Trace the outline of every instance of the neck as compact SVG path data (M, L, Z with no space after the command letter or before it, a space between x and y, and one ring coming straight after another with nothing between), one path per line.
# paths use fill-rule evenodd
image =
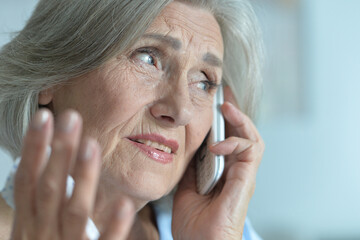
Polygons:
M132 228L129 234L128 239L134 240L153 239L159 239L159 234L157 229L155 215L152 208L146 201L142 201L131 198L128 196L126 197L130 198L134 205L136 210L136 214ZM120 192L118 187L109 185L105 183L100 179L98 190L94 209L93 216L91 216L100 232L104 229L108 218L112 213L112 205L114 201L120 198L126 194Z
M145 206L145 207L138 212L136 217L132 228L128 237L128 240L132 240L155 239L159 239L159 234L156 226L156 222L154 214L152 208L148 205Z

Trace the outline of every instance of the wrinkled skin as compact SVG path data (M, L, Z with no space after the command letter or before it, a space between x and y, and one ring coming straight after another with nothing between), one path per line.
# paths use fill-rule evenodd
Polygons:
M191 160L211 126L212 119L212 100L222 75L223 43L219 26L210 12L177 2L167 6L151 25L143 37L127 50L98 69L71 81L67 85L46 90L39 95L39 103L48 106L51 111L43 110L37 113L24 140L22 159L16 178L15 198L16 208L12 239L79 239L83 237L87 217L92 217L102 234L101 239L154 239L156 229L150 216L133 218L147 208L147 203L168 193L179 182L174 201L172 230L175 239L241 239L248 205L254 190L256 174L264 149L264 143L251 120L238 109L230 89L225 87L225 100L222 110L226 123L226 140L208 148L211 152L226 155L225 171L220 183L211 195L203 196L196 193L194 167ZM178 142L178 150L172 153L172 161L165 164L155 161L131 143L131 136L153 133ZM70 172L77 184L73 196L68 200L64 197L65 179ZM52 145L51 159L46 159L46 145ZM52 113L57 114L56 125L53 120Z

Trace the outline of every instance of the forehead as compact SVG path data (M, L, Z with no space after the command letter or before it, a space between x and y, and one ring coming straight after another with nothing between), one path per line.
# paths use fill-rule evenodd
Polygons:
M197 8L187 4L175 1L166 6L160 14L154 21L147 30L145 34L156 36L168 36L171 41L170 43L174 48L183 49L196 47L196 49L201 49L210 50L221 58L223 57L223 41L219 24L218 23L212 13L204 9Z

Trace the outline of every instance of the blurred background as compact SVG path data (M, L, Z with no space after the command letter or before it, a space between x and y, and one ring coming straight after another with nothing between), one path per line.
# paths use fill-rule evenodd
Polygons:
M266 143L266 151L257 177L257 187L248 212L253 225L264 240L360 240L360 58L360 0L251 0L254 4L262 26L266 47L267 60L264 70L264 92L257 125ZM9 41L13 32L20 30L36 4L37 0L0 0L0 46ZM11 165L11 160L5 152L0 151L0 190Z

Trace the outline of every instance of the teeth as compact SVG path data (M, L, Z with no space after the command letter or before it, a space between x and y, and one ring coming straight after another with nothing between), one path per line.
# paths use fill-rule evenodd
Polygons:
M137 139L136 141L140 143L142 143L148 146L155 148L159 150L167 153L171 153L171 148L162 144L148 140Z

